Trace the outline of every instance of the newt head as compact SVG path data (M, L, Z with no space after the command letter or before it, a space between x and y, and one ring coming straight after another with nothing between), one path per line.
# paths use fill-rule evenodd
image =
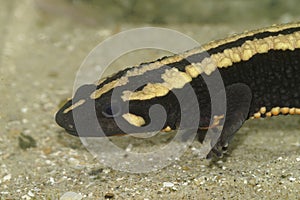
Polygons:
M99 84L90 84L81 86L76 92L73 98L66 103L56 114L55 118L58 125L65 129L69 133L73 135L84 137L112 136L125 134L150 132L163 130L164 131L175 130L180 120L180 103L177 96L171 91L170 87L180 87L184 88L185 83L179 83L187 78L176 69L172 70L172 74L178 76L175 83L166 82L167 78L163 79L169 74L170 75L169 68L162 67L157 69L151 70L144 72L132 72L137 69L128 70L127 69L112 76ZM183 101L186 97L186 105L190 96L184 93L181 98ZM193 107L194 103L189 105Z

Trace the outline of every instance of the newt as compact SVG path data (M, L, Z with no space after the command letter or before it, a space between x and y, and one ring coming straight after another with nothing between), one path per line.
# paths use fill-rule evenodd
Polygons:
M300 23L289 23L291 24L275 25L269 27L234 35L227 38L211 42L201 47L146 63L124 69L109 77L102 79L96 83L81 86L76 92L73 98L60 108L55 117L57 124L65 129L68 133L78 136L79 131L81 136L95 136L102 131L104 136L110 136L128 134L143 131L169 131L178 129L182 114L179 102L175 94L191 86L196 96L200 112L195 119L194 113L185 115L188 121L195 123L198 127L198 140L202 142L207 130L215 127L222 122L222 130L217 142L213 147L209 155L221 156L227 148L230 141L246 120L256 118L262 118L280 115L300 115L300 51ZM217 116L212 116L211 95L205 80L217 74L221 76L224 89L216 92L225 95L225 107L226 112L220 111ZM164 108L166 117L162 127L155 126L158 122L150 117L149 110L156 103ZM189 93L182 96L182 101L189 102ZM129 105L128 109L124 109L124 105ZM211 123L211 118L218 119ZM126 127L126 131L119 126ZM193 112L188 109L184 112ZM139 85L142 79L143 84Z

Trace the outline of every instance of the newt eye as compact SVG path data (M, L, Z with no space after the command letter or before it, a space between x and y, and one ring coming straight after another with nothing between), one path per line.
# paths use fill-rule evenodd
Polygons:
M102 114L106 117L111 118L119 116L121 113L121 107L119 103L115 102L112 102L108 104L103 107Z

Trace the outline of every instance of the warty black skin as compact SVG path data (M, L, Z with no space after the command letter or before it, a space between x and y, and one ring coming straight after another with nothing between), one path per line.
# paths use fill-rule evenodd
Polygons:
M236 131L240 128L245 121L258 112L261 107L265 107L267 111L275 107L279 107L300 108L300 80L298 76L300 73L300 49L294 50L270 50L269 52L255 55L249 60L236 63L227 68L221 68L212 73L220 73L225 87L226 96L227 100L226 105L226 114L221 112L216 114L225 114L226 118L221 137L210 154L222 155L222 149L225 149ZM122 118L124 103L120 97L122 95L116 95L112 100L112 91L104 94L96 100L90 99L90 94L95 90L125 74L128 69L126 69L109 78L101 84L97 86L91 84L83 86L74 95L73 102L83 99L87 100L85 104L65 114L62 112L72 104L72 100L68 101L56 114L56 122L68 132L73 135L78 135L78 132L86 134L79 136L110 136L124 134L124 129L119 129L120 125L126 129L125 133L131 133L140 132L141 129L131 125ZM135 100L129 102L129 112L144 117L146 122L144 132L151 131L158 131L169 125L173 130L179 127L181 116L181 112L178 99L171 91L165 96L141 101ZM195 124L199 126L200 140L201 141L205 132L202 128L208 127L211 114L210 96L203 78L208 75L204 74L193 79L190 83L197 97L200 114L200 121ZM204 56L198 54L193 57L165 66L156 71L136 77L129 78L130 87L134 88L138 81L142 80L146 83L160 81L159 76L163 71L165 67L176 68L184 72L184 67L192 61L202 59ZM161 105L165 108L167 118L162 126L155 126L159 121L151 123L149 112L150 107L157 104ZM239 46L246 38L241 39L207 51L211 54L233 46ZM111 102L115 102L111 105L118 107L118 113L113 117L108 117L104 114ZM190 124L185 124L182 128L187 128L195 125L193 109L193 105L184 112L191 113ZM182 95L181 102L189 102L189 94ZM287 34L298 30L299 28L281 31L281 34ZM267 33L261 33L246 39L264 37ZM126 88L122 86L116 90L120 94L129 87L126 84ZM121 123L116 125L115 119ZM92 114L95 109L96 117ZM103 130L99 129L98 122ZM148 124L154 125L147 128ZM75 126L75 122L81 126Z

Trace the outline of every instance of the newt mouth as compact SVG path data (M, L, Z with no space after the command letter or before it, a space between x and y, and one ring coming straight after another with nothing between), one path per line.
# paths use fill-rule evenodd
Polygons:
M66 129L65 127L65 131L70 134L74 136L79 136L76 130Z

